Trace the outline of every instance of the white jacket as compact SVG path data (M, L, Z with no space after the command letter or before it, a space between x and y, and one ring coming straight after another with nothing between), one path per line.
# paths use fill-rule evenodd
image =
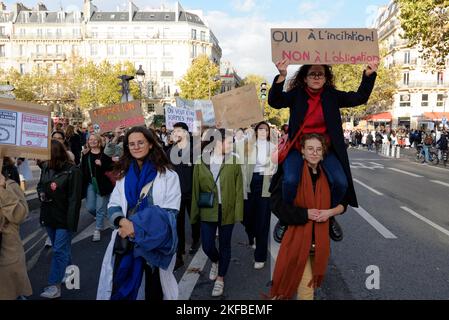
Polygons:
M165 174L158 173L154 181L152 193L154 205L158 206L165 209L172 209L180 211L181 193L179 178L176 172L167 169ZM114 230L103 260L99 281L97 296L97 300L110 300L112 289L112 280L114 261L113 248L116 235L119 230ZM161 282L164 298L164 300L178 300L178 285L173 273L176 258L175 254L167 270L159 269ZM125 214L128 207L125 193L125 177L117 182L115 187L110 197L108 208L120 206ZM144 275L137 299L142 300L145 296L145 277Z

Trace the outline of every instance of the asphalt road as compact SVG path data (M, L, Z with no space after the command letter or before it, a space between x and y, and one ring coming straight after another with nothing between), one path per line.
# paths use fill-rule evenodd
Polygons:
M328 271L323 285L316 293L316 300L354 299L359 300L400 299L449 299L449 192L449 170L413 163L406 159L389 159L370 152L350 149L349 153L353 176L360 206L357 210L351 207L344 215L337 217L344 231L344 241L332 244ZM210 299L225 300L252 300L261 299L263 293L268 293L272 270L278 247L273 240L270 249L272 261L261 270L253 269L253 249L247 245L243 226L239 223L234 229L232 244L232 259L225 281L225 294L218 298L211 298L213 282L208 279L210 263L200 249L196 255L186 255L184 266L174 273L180 286L181 299L204 300ZM100 242L92 243L91 238L95 225L94 219L83 209L79 225L79 231L74 237L72 249L72 261L80 268L81 284L79 291L63 289L63 299L95 299L101 262L111 234L111 229L104 231ZM45 233L38 223L39 211L35 208L21 228L34 295L30 299L39 299L39 294L46 283L51 261L51 249L44 249ZM189 247L190 228L186 221L187 235L186 251ZM375 288L367 289L367 282L373 284ZM272 226L277 221L273 215ZM377 273L366 269L378 271L378 278Z

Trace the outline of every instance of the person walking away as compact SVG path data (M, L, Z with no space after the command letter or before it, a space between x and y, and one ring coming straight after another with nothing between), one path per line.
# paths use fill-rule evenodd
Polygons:
M80 163L81 154L82 148L81 138L77 132L75 131L75 127L72 125L68 125L65 132L68 149L69 150L74 154L74 160L76 165L79 165Z
M40 297L51 299L59 298L61 295L61 283L65 274L66 267L71 264L71 243L73 234L77 231L81 204L82 180L81 170L69 159L65 148L63 144L56 140L51 140L51 158L49 162L44 162L40 180L37 187L41 208L40 219L42 224L46 227L48 235L53 245L53 249L48 285L41 294Z

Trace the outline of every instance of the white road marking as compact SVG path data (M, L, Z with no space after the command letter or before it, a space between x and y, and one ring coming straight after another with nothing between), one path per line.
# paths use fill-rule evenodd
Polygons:
M208 258L201 247L197 252L189 265L186 271L183 275L178 285L179 289L179 300L189 300L191 295L198 280L200 276L200 271L204 271L203 270Z
M40 241L41 241L47 237L47 233L46 232L37 240L36 240L32 246L26 250L25 254L26 254L31 251L35 246L36 248L36 245L38 245Z
M364 209L361 207L357 208L352 208L363 218L373 227L384 237L387 239L396 239L397 237L385 227L371 215Z
M387 168L389 169L393 171L394 171L405 174L410 176L422 178L423 176L415 174L402 170L394 168Z
M442 185L448 187L449 187L449 184L447 183L436 180L430 180L431 182Z
M401 207L403 210L411 214L417 218L428 224L434 228L448 236L449 236L449 231L436 224L430 220L417 213L411 209L406 207Z
M25 247L28 242L32 239L38 234L42 232L46 233L44 229L38 228L37 230L30 235L25 238L22 242L23 246Z
M368 162L376 166L384 167L384 165L374 162Z
M361 185L367 189L380 196L383 196L383 193L380 192L371 187L360 181L356 179L353 179L353 181L354 181Z
M42 246L37 253L35 253L29 260L28 258L27 265L27 271L30 271L36 264L37 263L40 256L45 247L43 246Z

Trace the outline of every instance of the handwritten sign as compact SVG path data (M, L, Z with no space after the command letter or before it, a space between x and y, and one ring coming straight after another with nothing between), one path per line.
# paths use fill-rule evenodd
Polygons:
M248 127L253 124L257 123L264 120L255 86L251 84L212 97L212 102L214 107L216 122L216 126L219 128L235 129Z
M378 33L376 29L362 29L271 29L272 59L273 63L286 59L292 64L367 64L373 62L379 61Z
M94 130L98 133L103 133L113 131L115 128L120 126L129 127L145 125L145 121L142 110L140 101L134 101L130 102L114 105L89 111Z
M201 125L211 126L215 126L215 115L213 106L212 101L208 100L190 100L184 99L177 97L176 100L176 107L181 108L185 108L201 112Z
M166 126L168 130L173 130L173 126L178 122L182 122L186 123L188 127L190 132L193 132L194 128L195 114L195 112L191 110L183 108L178 108L171 106L166 106L165 109L166 122Z
M0 152L2 156L21 157L25 158L46 160L50 159L50 136L51 124L50 111L48 107L30 103L7 99L0 98Z

